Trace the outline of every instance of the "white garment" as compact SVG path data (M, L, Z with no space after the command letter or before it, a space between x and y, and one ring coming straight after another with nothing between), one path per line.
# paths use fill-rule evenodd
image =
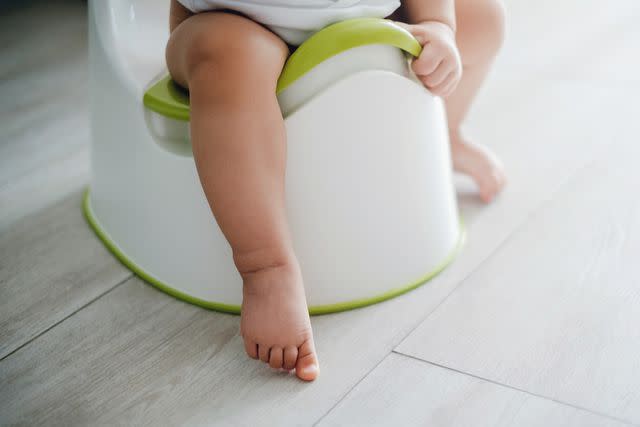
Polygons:
M177 0L184 6L191 11L196 13L209 10L222 9L229 9L243 14L255 21L267 26L288 43L292 45L298 45L311 35L324 27L333 23L353 18L366 17L375 17L382 18L389 15L400 6L400 0Z

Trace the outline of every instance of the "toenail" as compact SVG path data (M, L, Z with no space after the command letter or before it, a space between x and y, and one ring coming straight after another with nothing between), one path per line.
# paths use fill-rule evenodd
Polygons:
M312 365L310 365L303 368L303 372L306 373L310 373L317 372L318 370L318 366L314 364Z

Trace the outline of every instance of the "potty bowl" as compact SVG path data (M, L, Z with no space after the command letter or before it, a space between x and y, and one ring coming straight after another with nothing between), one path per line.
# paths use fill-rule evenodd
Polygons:
M310 314L319 314L344 310L379 302L417 287L445 268L453 259L463 240L454 191L446 120L442 100L430 94L410 72L409 60L420 53L420 46L408 32L387 20L363 18L334 24L313 35L291 55L278 82L277 95L285 121L287 137L286 204L294 248L302 269ZM168 7L157 0L94 0L90 2L90 74L92 141L92 179L84 200L84 211L90 225L113 253L139 276L172 296L215 310L239 313L242 297L242 281L234 266L231 248L217 225L201 187L192 154L189 136L189 96L166 76L164 49L168 36Z

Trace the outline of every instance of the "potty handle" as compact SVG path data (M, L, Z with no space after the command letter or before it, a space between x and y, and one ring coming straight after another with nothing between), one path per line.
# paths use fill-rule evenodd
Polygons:
M422 49L418 41L406 30L388 19L370 18L356 18L335 23L324 28L310 37L294 51L287 61L278 81L276 93L280 93L313 68L331 57L350 49L361 46L375 44L382 44L394 46L406 52L411 58L418 57Z

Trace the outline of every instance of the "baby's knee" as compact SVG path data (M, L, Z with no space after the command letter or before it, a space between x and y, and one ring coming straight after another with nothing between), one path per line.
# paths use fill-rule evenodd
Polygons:
M167 49L167 61L171 74L181 74L187 82L195 75L204 72L221 79L230 78L244 78L250 75L258 74L266 79L277 80L288 53L287 45L275 35L263 27L243 17L237 15L217 12L199 14L188 19L192 22L187 22L172 33ZM170 56L178 56L178 60L170 61ZM176 55L171 53L177 49L182 50ZM171 62L178 63L173 68Z
M494 57L500 49L504 41L506 16L503 2L499 0L456 0L458 42L462 55L463 63L472 64L482 62Z

